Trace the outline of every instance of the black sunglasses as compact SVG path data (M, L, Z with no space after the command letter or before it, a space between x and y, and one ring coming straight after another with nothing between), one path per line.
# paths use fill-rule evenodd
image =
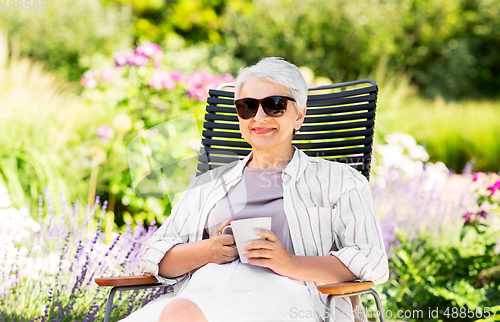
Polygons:
M264 111L268 116L273 117L278 117L282 116L285 112L287 108L288 100L295 102L295 99L285 96L276 95L274 96L269 96L261 99L249 98L242 98L235 101L235 105L238 115L242 119L249 119L254 117L257 113L260 104L262 106Z

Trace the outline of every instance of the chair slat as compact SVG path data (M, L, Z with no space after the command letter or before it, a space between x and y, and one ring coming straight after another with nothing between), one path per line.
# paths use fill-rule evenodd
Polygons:
M346 105L350 104L359 103L370 101L374 101L376 98L376 94L371 94L369 95L359 96L346 98L334 99L322 100L307 102L307 107L326 106Z
M374 120L367 120L369 121L355 122L342 123L336 124L320 125L316 125L308 126L310 125L305 125L300 128L300 132L324 131L345 129L364 128L373 127L374 123Z
M293 141L304 140L326 140L331 139L346 138L359 137L363 136L365 137L373 135L373 128L369 128L364 130L344 131L333 132L315 133L311 134L305 133L300 132L294 135Z
M239 125L236 123L231 124L227 123L222 123L208 122L204 122L204 128L208 130L218 129L237 130L239 131Z
M206 146L210 146L214 145L219 146L235 147L242 148L251 148L250 144L249 144L245 141L228 141L222 140L206 139L202 139L202 145Z
M213 97L214 96L220 96L234 98L234 92L218 90L214 89L210 89L209 92L209 96Z
M241 133L239 132L230 132L216 131L204 130L202 133L203 137L207 137L210 138L215 137L234 138L241 138Z
M371 119L375 117L375 111L369 111L369 112L338 115L333 116L313 117L309 117L303 121L305 122L303 123L330 123L344 121L356 120L367 119Z
M355 96L370 93L375 93L377 90L377 86L371 86L367 87L357 89L339 92L323 94L312 95L308 95L308 102L310 102L320 100L326 100L331 99L342 98L351 96Z
M348 113L362 111L370 111L376 108L376 102L371 102L369 103L354 105L341 106L333 107L319 107L321 108L315 107L316 108L307 107L306 118L311 115L320 115L331 114Z

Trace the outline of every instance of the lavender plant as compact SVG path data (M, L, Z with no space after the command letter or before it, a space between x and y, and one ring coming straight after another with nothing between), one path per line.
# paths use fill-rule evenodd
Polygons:
M99 195L92 206L87 204L85 212L81 214L77 201L72 205L61 195L63 213L56 215L52 199L46 189L44 198L40 195L39 210L48 209L40 226L33 228L29 214L25 219L28 226L19 228L30 232L22 239L12 240L0 249L0 321L88 321L103 320L108 288L100 288L93 282L96 277L138 274L138 258L141 248L156 230L155 224L147 229L138 224L133 230L128 222L123 232L113 232L110 243L104 243L104 234L101 230L102 220L107 210L107 200L101 206ZM163 289L121 292L115 299L115 307L111 320L122 318L161 294ZM2 225L13 224L3 221ZM99 218L96 224L93 217ZM0 209L1 214L5 209Z

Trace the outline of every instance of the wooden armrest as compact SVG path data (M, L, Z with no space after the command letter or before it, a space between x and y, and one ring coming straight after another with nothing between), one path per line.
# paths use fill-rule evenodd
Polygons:
M153 284L158 283L156 277L147 275L138 275L134 276L126 276L112 277L96 278L94 282L100 286L127 286L138 285Z
M368 281L366 282L349 282L332 284L318 285L317 287L320 292L324 294L338 295L347 294L370 289L375 283Z

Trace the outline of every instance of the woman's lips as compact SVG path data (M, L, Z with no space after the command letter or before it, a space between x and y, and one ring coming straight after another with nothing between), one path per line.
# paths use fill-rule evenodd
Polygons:
M266 134L274 130L274 128L253 128L253 131L257 134Z

